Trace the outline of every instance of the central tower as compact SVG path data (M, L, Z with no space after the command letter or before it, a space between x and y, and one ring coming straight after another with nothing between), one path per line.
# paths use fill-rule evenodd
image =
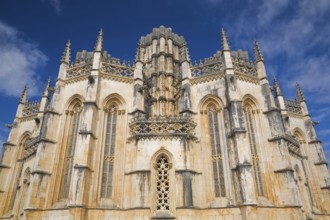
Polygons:
M169 117L178 116L184 113L191 108L190 99L190 89L189 82L184 80L189 78L191 74L189 68L189 56L185 40L183 37L173 33L171 28L165 28L163 25L158 28L154 28L151 34L141 37L136 55L136 69L134 73L135 85L135 93L139 93L142 95L137 95L134 103L135 109L145 113L147 118L152 117L165 116Z
M192 137L193 136L195 124L191 121L191 94L189 78L191 77L190 65L190 61L185 39L183 37L173 33L171 28L167 28L161 26L158 28L154 28L151 34L141 37L136 54L134 77L134 98L133 109L134 121L131 125L131 130L134 137L145 136L164 136L164 135Z

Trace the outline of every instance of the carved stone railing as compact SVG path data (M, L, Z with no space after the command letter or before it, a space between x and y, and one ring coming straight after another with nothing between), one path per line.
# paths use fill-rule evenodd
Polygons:
M195 134L195 130L196 124L191 117L165 117L159 116L161 117L155 117L147 119L143 117L139 118L136 118L131 121L129 125L131 134L131 138L135 139L152 138L161 138L168 139L174 138L187 139L191 139L196 140Z
M257 76L256 69L253 63L248 60L233 56L231 56L234 69L234 72L237 73L245 74L253 76Z
M218 53L216 53L216 54L209 58L205 58L204 61L200 60L199 62L195 61L195 62L191 67L191 69L192 77L196 77L205 76L209 74L219 73L224 71L225 69L222 56Z
M90 73L92 69L92 62L87 63L83 62L82 63L76 64L67 69L67 72L66 76L67 78L71 78L79 76L87 75L90 74Z
M40 101L35 101L31 102L27 102L24 106L23 110L22 111L22 115L24 116L28 116L36 114L39 112L40 105Z
M101 68L101 72L108 74L114 75L122 77L133 78L134 74L134 68L129 65L127 65L124 63L120 63L120 61L117 62L119 63L107 62L102 62Z
M292 136L288 134L283 135L277 136L276 136L271 139L272 140L274 140L283 139L288 147L289 151L293 153L297 154L301 156L300 145L299 141L297 140Z
M285 101L285 106L288 112L290 112L298 114L302 114L302 110L299 102L295 100L285 100L284 103Z
M27 143L26 145L25 145L23 158L26 158L33 154L37 151L38 143L39 142L41 138L39 136L37 137L31 138Z

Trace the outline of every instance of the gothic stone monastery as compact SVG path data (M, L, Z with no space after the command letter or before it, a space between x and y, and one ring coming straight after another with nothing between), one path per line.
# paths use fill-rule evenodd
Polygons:
M103 31L99 32L94 50L77 52L75 60L70 62L70 41L66 45L59 69L58 78L54 87L48 81L40 101L29 102L26 87L23 91L13 123L8 125L11 129L0 163L0 219L40 219L44 220L75 219L79 220L96 219L132 220L161 219L198 220L243 220L330 219L330 180L327 164L321 144L316 135L301 88L297 84L297 96L293 101L284 98L276 79L268 80L263 57L258 43L254 42L254 61L250 60L247 51L231 50L225 31L221 31L221 49L212 56L199 62L191 62L184 38L172 32L171 28L161 26L139 40L134 63L125 62L111 56L103 47Z

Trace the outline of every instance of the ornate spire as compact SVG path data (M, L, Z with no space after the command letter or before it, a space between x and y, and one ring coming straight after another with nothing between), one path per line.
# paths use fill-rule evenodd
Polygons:
M25 104L27 101L27 97L28 87L25 85L21 95L19 103Z
M221 39L222 49L223 51L230 50L230 46L225 32L223 28L222 27L221 34Z
M306 101L305 100L305 98L299 84L297 82L296 85L297 97L297 101L302 102Z
M70 41L69 39L64 50L61 60L62 63L66 63L69 64L70 62L70 55L71 47L70 49L71 45Z
M282 92L281 92L279 84L275 76L273 77L274 85L273 86L276 96L282 96Z
M50 78L49 78L46 85L44 89L43 96L43 97L47 97L49 93L50 84L51 82Z
M98 52L102 51L103 47L103 33L102 29L100 29L97 39L95 46L94 51L100 51Z
M256 41L258 40L254 40L254 46L253 50L254 52L255 62L264 61L263 55L262 55L260 47L258 42Z

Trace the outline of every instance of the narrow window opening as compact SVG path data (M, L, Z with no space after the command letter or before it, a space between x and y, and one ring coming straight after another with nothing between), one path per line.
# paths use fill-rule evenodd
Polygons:
M263 186L261 176L259 160L258 151L257 153L256 137L254 125L254 117L253 117L250 109L248 109L245 111L245 115L247 127L248 136L249 140L251 153L252 159L252 167L256 185L257 187L257 192L259 196L263 196Z
M224 172L223 165L221 148L220 139L220 135L219 122L218 113L214 108L210 108L208 112L210 135L211 148L212 156L211 155L212 160L213 174L214 179L215 195L217 197L224 197L226 196L225 187Z
M156 194L157 202L157 210L170 210L169 201L169 162L168 158L164 155L161 155L157 160L156 164L157 164L157 184Z
M102 198L111 198L112 194L113 180L114 156L115 150L116 136L117 114L117 110L115 106L111 106L110 111L108 112L106 128L105 141L104 153L103 164L102 178L101 195Z
M80 115L80 105L79 103L74 106L73 111L69 111L70 122L69 127L69 131L66 151L65 155L65 159L64 164L65 162L64 178L62 184L60 198L63 199L68 198L71 181L72 176L73 166L74 155L76 144L78 133L78 127Z

